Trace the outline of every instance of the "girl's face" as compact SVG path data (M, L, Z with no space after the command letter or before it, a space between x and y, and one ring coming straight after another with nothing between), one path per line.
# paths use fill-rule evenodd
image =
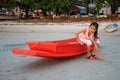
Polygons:
M93 25L92 25L89 27L90 33L94 33L96 31L96 27Z

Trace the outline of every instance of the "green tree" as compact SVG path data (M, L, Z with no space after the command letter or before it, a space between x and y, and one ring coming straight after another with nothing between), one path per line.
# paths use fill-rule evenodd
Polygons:
M120 8L120 0L106 0L111 7L112 14L115 14L115 10L116 11L119 6Z
M18 19L19 19L20 13L19 5L20 5L19 1L15 0L8 0L10 1L6 0L3 0L4 3L8 4L10 9L14 9L13 8L17 7L17 14L16 14Z
M44 17L45 15L46 17L46 13L47 11L50 15L51 10L52 11L57 15L59 15L63 13L64 14L68 14L69 12L70 4L70 0L40 0L34 3L34 7L37 9L42 9ZM48 5L48 3L49 3L49 4Z
M8 4L10 8L15 8L17 5L18 4L16 0L3 0L3 4L4 3Z
M99 12L99 11L103 6L104 0L95 0L95 2L94 2L96 5L96 10L95 8L96 12L95 14ZM83 2L86 8L87 12L88 15L89 9L89 5L90 1L88 0L83 0Z
M56 15L60 15L61 13L69 15L67 14L69 14L70 6L71 5L70 0L56 0L55 4L56 6L55 7L55 11Z
M35 2L34 0L20 0L20 5L19 3L20 9L24 9L26 13L26 17L28 17L29 8L30 9L32 9L33 5ZM31 3L32 3L32 4L31 5Z
M88 12L89 8L89 0L83 0L83 5L85 5L87 13L88 15L89 10Z
M25 9L27 15L28 17L28 10L33 7L30 7L33 5L30 3L34 3L34 0L3 0L3 2L9 4L9 6L11 9L17 7L18 18L19 20L20 12L20 8Z
M96 0L96 11L98 15L100 9L103 7L104 1L105 0Z
M106 0L106 1L111 7L111 11L113 15L115 12L115 3L116 5L115 0L114 1L112 0Z
M55 6L55 1L53 0L41 0L40 3L39 7L40 5L40 9L42 9L43 15L46 16L47 16L47 12L48 12L50 16L50 12L54 10Z

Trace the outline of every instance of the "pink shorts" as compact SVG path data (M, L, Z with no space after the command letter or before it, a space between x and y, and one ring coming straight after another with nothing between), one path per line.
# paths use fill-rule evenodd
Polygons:
M80 34L79 35L79 39L81 42L79 43L83 44L87 44L85 45L89 46L93 44L93 40L91 39L86 38L84 34L82 33ZM100 38L98 36L97 40L97 44L100 44Z
M87 39L85 35L82 33L80 34L79 35L79 39L81 42L79 43L83 44L87 44L85 45L89 46L93 44L93 42L91 39Z
M81 43L83 43L87 45L88 46L92 45L93 42L92 41L88 39L80 38Z

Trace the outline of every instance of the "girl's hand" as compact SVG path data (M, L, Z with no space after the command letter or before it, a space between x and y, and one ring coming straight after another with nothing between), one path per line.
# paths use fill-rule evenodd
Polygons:
M79 42L79 39L77 37L76 41Z
M100 55L97 57L99 58L97 59L102 61L103 59L101 55Z
M78 42L82 45L85 44L83 42L79 40Z

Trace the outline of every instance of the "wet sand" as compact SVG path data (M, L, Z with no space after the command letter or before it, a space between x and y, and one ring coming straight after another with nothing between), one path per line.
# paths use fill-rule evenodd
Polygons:
M120 78L119 73L120 75L120 68L119 70L120 64L120 51L119 47L120 41L120 30L116 31L112 33L108 33L104 32L104 27L108 24L113 23L111 22L106 22L100 23L99 32L99 34L101 38L101 43L99 46L101 52L104 60L103 61L93 60L95 61L87 60L84 55L82 55L71 58L61 59L51 59L40 57L33 57L29 56L19 55L12 54L11 50L14 48L21 48L28 49L28 48L25 44L26 41L44 41L55 40L64 39L68 38L75 37L75 32L82 28L89 26L90 23L87 23L83 22L81 23L77 23L57 24L17 24L9 23L5 24L5 23L0 25L0 74L0 80L119 80ZM119 21L118 24L120 24Z

